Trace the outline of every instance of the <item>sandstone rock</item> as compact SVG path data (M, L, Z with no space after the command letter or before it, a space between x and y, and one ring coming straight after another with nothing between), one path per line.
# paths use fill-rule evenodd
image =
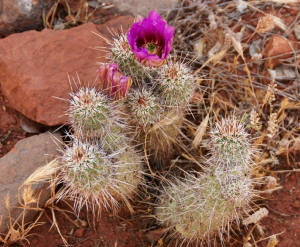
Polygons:
M287 58L293 55L291 53L292 51L293 43L286 39L280 36L272 36L267 42L267 43L265 46L263 54L265 58L266 57L280 56L280 58Z
M78 86L77 73L79 77L81 85L97 86L96 73L98 67L97 62L105 62L106 52L93 49L96 47L103 47L106 45L103 39L93 33L99 33L103 36L109 36L109 29L120 29L121 26L128 27L128 23L132 23L132 17L119 17L115 20L112 20L102 25L97 26L91 23L86 24L70 29L57 31L49 30L43 30L42 32L30 31L19 34L14 34L4 39L0 40L0 82L2 87L2 91L9 101L11 106L32 120L48 126L53 126L63 124L68 120L65 112L69 106L67 100L72 89L76 90ZM77 82L69 82L68 75L75 78Z
M107 22L107 24L99 25L96 26L99 32L107 38L111 39L112 37L112 32L115 33L127 32L133 23L134 22L134 18L131 16L118 16L114 18Z
M62 140L59 134L55 134L53 135L48 132L42 134L26 138L18 142L13 150L0 159L0 216L0 234L6 231L9 224L8 211L5 204L5 199L7 195L9 195L10 207L13 220L23 211L14 207L19 206L18 199L18 189L31 174L38 168L46 164L56 157L57 157L58 153L59 144ZM37 197L40 194L40 200L29 205L36 208L36 205L42 206L48 198L50 192L47 190L48 184L39 183L30 188L33 190L33 196ZM33 211L29 211L26 218L34 216ZM34 212L38 214L38 211Z
M178 1L176 0L150 0L152 1L146 0L126 0L128 1L120 0L104 0L104 2L108 2L113 4L118 10L119 11L127 14L131 14L135 16L137 15L148 16L148 13L152 10L157 10L160 14L162 11L166 11L174 7Z
M47 13L47 9L56 1L54 0L0 0L0 37L3 37L9 34L16 32L21 32L27 30L41 28L43 23L42 16L43 8Z

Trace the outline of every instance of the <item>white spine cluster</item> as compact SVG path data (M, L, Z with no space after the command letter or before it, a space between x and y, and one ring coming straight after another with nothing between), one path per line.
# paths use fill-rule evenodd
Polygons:
M209 146L211 154L211 160L216 164L220 163L224 164L225 163L231 165L239 164L249 166L251 163L251 158L253 155L253 148L251 147L249 134L245 130L244 124L240 121L239 121L234 117L229 117L216 124L214 129L210 132L211 141Z
M144 128L146 128L159 121L162 111L162 110L160 106L159 100L149 89L144 88L140 89L134 90L129 94L128 99L128 104L130 111L131 115L135 118L136 124L141 126Z
M164 104L169 107L184 107L188 104L192 97L195 89L195 79L192 72L185 64L177 62L170 62L167 64L163 65L159 71L159 76L157 79L155 84L158 90L164 101Z
M95 88L82 88L77 92L71 94L70 106L68 113L70 120L72 126L76 134L82 137L93 138L97 136L103 136L106 132L109 125L109 122L112 116L112 109L108 103L107 98L102 94L96 91Z

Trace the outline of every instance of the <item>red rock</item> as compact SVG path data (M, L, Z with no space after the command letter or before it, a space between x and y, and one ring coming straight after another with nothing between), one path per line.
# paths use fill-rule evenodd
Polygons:
M95 82L98 67L97 62L105 62L105 51L100 51L92 48L98 47L102 47L106 45L103 39L94 34L100 31L101 35L108 36L108 29L124 27L128 26L132 21L132 17L118 17L117 21L118 26L115 19L102 25L97 26L91 23L86 24L70 29L58 31L48 30L43 30L42 32L30 31L18 34L14 34L4 39L0 40L0 81L3 93L8 99L11 106L32 120L50 126L60 125L66 123L67 117L65 113L68 107L66 100L69 96L71 89L68 79L68 75L77 78L77 72L82 85L97 86L97 82ZM76 88L73 82L71 87Z
M268 40L263 53L264 57L267 57L280 56L280 58L287 58L292 56L292 54L293 42L289 42L289 40L284 38L280 36L273 36ZM286 53L291 53L289 54Z
M41 28L43 24L42 14L44 9L47 14L48 9L54 4L55 0L0 0L0 37L3 37L9 34L16 32L20 32L32 29Z

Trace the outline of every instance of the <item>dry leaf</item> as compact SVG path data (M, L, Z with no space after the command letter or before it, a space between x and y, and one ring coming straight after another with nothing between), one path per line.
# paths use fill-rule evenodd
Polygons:
M209 62L213 62L213 66L214 66L222 60L225 55L227 51L227 49L224 49L222 50L209 59Z
M194 141L193 139L192 146L195 148L197 148L201 142L204 135L205 134L208 123L209 117L209 113L208 113L204 120L203 120L199 126L196 131Z
M10 201L9 194L7 194L5 200L5 205L7 210L10 211Z
M276 235L272 235L269 240L269 243L268 241L267 247L275 247L279 242L277 239Z
M246 226L253 223L254 224L256 223L264 217L268 215L269 211L265 208L261 208L253 214L248 217L247 218L243 220L243 224Z
M218 52L219 52L222 46L220 42L218 42L208 51L207 55L208 54L209 59L213 56Z
M282 113L279 117L277 121L278 123L278 124L282 122L287 116L285 112L282 112Z
M201 39L197 40L194 44L194 52L197 58L199 58L203 57L203 53L205 45L205 43L204 39Z
M278 112L279 113L284 110L287 109L300 109L300 102L294 103L295 102L290 102L288 98L284 98L281 102L280 108Z
M154 131L168 125L175 124L176 122L180 122L182 118L182 115L178 114L175 110L174 112L171 112L165 117L160 121L153 126L149 131L149 132Z
M34 191L33 191L31 186L26 186L23 191L23 194L22 194L25 206L26 205L28 205L32 203L36 203L37 201L38 200L34 197L33 193L34 195Z
M232 43L233 46L240 56L244 59L243 50L243 48L241 42L237 39L236 39L234 35L231 35L231 39Z

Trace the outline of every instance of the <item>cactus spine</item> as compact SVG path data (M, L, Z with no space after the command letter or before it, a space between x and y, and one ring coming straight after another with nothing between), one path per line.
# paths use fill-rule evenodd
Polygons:
M249 139L249 134L245 130L245 128L242 122L237 120L234 116L227 118L216 124L214 129L210 133L211 138L210 147L211 157L215 163L238 164L244 165L248 167L251 163L251 158L253 154L253 149L250 144Z

